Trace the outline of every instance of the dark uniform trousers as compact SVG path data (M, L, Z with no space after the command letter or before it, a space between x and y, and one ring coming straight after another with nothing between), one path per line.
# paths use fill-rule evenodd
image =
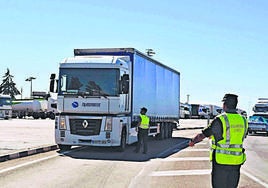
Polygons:
M148 149L148 129L143 129L139 127L138 130L138 141L136 149L136 152L139 152L140 150L141 145L143 144L143 152L146 153L147 153Z
M212 184L213 188L237 188L239 182L240 174L240 169L241 165L225 165L217 164L214 159L212 162Z

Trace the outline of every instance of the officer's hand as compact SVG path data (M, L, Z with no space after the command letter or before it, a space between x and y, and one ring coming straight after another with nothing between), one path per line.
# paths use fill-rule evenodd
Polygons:
M189 142L189 146L192 147L196 144L191 140Z

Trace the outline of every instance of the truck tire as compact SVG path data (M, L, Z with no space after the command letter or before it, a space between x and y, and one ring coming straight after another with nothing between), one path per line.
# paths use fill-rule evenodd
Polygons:
M174 126L173 123L169 123L168 128L168 138L172 138L173 126Z
M118 149L121 153L122 152L125 150L126 146L126 128L124 128L122 129L121 138L120 145Z
M71 145L66 145L58 144L59 149L62 151L66 151L71 149Z
M40 112L39 114L41 118L42 119L46 119L46 115L45 112Z
M160 127L160 131L159 136L160 140L164 140L165 138L165 124L163 123L161 123Z
M18 118L21 119L24 117L23 114L19 113Z
M169 137L169 123L165 123L165 139L168 139Z
M56 119L55 118L55 114L54 113L50 113L49 118L52 120Z
M33 114L33 118L36 119L38 119L40 117L38 112L34 112Z

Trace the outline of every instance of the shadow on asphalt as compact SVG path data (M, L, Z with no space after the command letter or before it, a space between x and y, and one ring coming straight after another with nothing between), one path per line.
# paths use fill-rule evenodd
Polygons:
M57 151L63 155L60 156L66 156L77 159L93 160L126 161L141 162L146 161L157 158L165 158L183 149L188 147L189 138L180 137L177 137L164 140L157 140L153 138L149 138L148 145L148 150L147 154L142 154L142 150L138 153L134 152L136 144L128 145L124 152L119 152L117 148L111 147L77 147L69 151L61 152L62 151Z

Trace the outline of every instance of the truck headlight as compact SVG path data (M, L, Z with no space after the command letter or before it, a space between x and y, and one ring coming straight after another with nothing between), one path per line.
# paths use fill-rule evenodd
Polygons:
M103 130L108 131L112 131L112 117L108 117L106 118L105 129Z
M59 125L59 129L66 129L66 122L64 117L61 117L60 120Z

